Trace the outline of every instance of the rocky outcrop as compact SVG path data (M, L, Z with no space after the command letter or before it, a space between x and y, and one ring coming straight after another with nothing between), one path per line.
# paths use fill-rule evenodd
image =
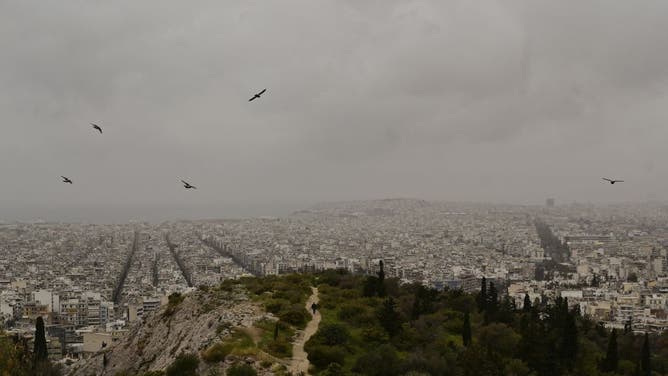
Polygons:
M133 374L166 369L180 353L199 353L215 342L225 338L233 327L249 327L266 315L257 304L250 301L241 290L231 292L213 289L209 291L197 291L187 295L182 299L173 299L168 305L146 318L144 323L135 325L126 334L107 349L79 362L73 366L70 374L78 376L101 375L114 375L119 372ZM106 356L106 368L102 362Z

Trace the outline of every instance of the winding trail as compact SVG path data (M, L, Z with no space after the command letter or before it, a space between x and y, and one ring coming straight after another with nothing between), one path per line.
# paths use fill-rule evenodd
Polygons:
M303 374L308 376L309 363L306 352L304 350L304 344L309 340L311 336L317 332L321 319L321 315L318 309L315 314L312 314L312 318L293 344L293 355L289 366L288 371L295 375ZM311 303L319 303L318 295L318 291L317 287L312 287L312 294L306 302L306 308L309 313L311 313Z

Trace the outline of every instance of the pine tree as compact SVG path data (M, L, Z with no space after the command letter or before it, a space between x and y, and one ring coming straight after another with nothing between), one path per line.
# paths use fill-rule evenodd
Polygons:
M466 312L464 316L463 330L462 334L463 344L468 347L471 342L472 335L471 330L470 320L470 316L468 312Z
M38 362L45 360L48 358L47 346L46 342L44 322L42 317L38 317L36 321L35 341L34 346L34 351L35 361Z
M531 311L531 301L529 296L528 293L526 293L524 299L523 308L523 312L527 313Z
M603 360L601 370L605 372L616 372L618 365L618 353L617 338L617 334L615 329L613 329L608 343L608 347L607 351L606 356Z
M649 343L649 338L647 333L645 333L645 337L642 349L641 356L641 371L643 376L651 376L651 366L650 357L651 359Z
M481 288L480 293L478 297L478 310L479 312L483 312L486 310L487 300L488 299L487 294L487 282L485 277L483 277L481 283Z

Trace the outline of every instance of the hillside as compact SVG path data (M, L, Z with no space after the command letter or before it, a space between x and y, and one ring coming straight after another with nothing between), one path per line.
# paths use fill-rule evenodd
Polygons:
M69 374L76 376L101 375L161 375L165 372L173 375L188 374L184 368L190 360L196 364L197 374L206 375L222 374L231 367L246 364L260 374L280 375L291 365L292 339L298 337L297 329L304 327L310 317L305 308L311 290L308 278L295 276L284 278L248 278L237 281L227 281L215 288L202 288L186 296L172 295L168 304L160 310L147 318L145 324L137 325L118 341L89 359L75 365ZM278 336L274 340L274 333L278 329Z
M228 281L215 288L202 289L185 297L173 296L169 304L108 349L73 370L72 375L284 375L306 371L313 375L333 376L360 375L383 376L425 375L442 376L565 376L569 375L606 376L668 375L668 334L645 336L628 331L611 332L598 323L580 315L577 305L568 304L566 299L525 301L522 307L509 300L490 283L478 294L467 294L457 290L435 291L416 284L400 285L397 280L384 278L382 272L375 276L354 276L341 271L328 271L319 274L256 278ZM318 313L313 317L305 310L314 299L319 299Z

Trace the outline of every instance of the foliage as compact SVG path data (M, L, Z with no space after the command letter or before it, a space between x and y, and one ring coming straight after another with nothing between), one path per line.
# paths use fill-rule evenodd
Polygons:
M36 362L44 361L48 358L48 354L45 334L45 330L43 318L41 316L36 318L36 325L34 345L34 352L33 352Z
M486 280L482 312L476 310L481 294L471 295L458 290L435 291L412 284L397 285L392 279L386 279L387 297L367 293L368 283L378 276L354 276L339 272L324 272L319 286L322 318L319 330L306 344L305 349L317 375L343 374L384 375L428 374L434 376L458 375L561 376L581 375L602 376L633 376L643 368L641 358L648 358L653 371L659 374L668 374L668 333L655 338L650 335L647 347L650 356L643 355L643 338L629 333L623 335L617 333L618 361L617 371L601 372L611 335L608 330L580 314L566 299L544 299L533 302L525 294L525 304L519 309L498 289Z
M61 371L60 366L54 365L46 359L36 361L34 354L30 353L27 341L17 336L11 337L7 336L0 330L0 375L23 376L61 376Z
M205 362L209 363L213 363L220 362L224 361L227 355L231 352L233 347L230 345L226 345L222 343L216 343L205 350L203 354L202 353L202 358Z
M233 365L228 369L226 371L226 376L257 376L257 373L254 368L247 364L243 363L238 363Z
M176 292L169 295L167 307L164 313L164 316L167 317L172 316L176 311L178 307L183 301L185 297L179 293Z
M472 337L470 321L470 316L468 312L466 312L464 318L464 323L462 331L462 341L465 346L468 346L471 342Z
M166 376L197 376L197 371L199 364L199 359L196 354L180 354L174 361L166 370Z

